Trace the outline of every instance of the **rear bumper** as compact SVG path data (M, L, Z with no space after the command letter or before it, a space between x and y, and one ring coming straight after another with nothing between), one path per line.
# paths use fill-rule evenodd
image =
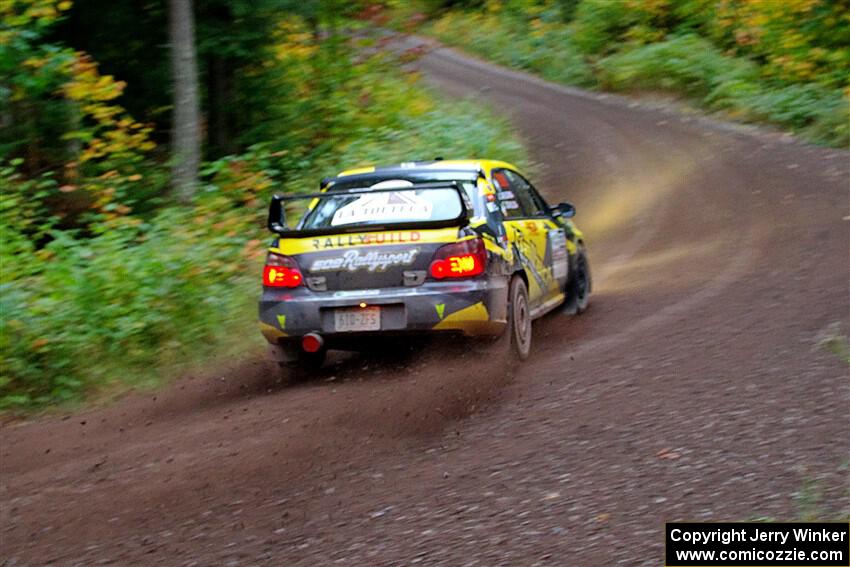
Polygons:
M293 289L279 289L265 288L259 304L259 319L262 332L270 344L283 344L313 331L329 338L353 338L357 336L401 335L411 333L455 331L471 336L496 335L502 332L506 324L507 280L502 278L491 278L456 281L427 282L419 286L368 290L332 291L316 292L304 287ZM334 308L357 307L361 302L381 308L381 331L350 333L337 333L335 327Z

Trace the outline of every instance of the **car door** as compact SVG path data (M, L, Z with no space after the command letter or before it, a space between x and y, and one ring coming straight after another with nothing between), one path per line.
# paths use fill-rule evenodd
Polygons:
M537 201L546 219L545 225L548 232L548 236L546 252L546 265L551 266L555 285L550 289L550 298L563 299L563 293L566 288L567 277L569 271L570 235L565 227L564 223L559 222L552 215L550 206L530 183L527 183L533 198Z
M517 172L506 168L492 170L491 176L497 191L497 197L504 219L509 241L515 246L529 281L529 300L533 311L562 298L563 283L566 278L566 249L563 242L564 232L552 219L545 204L528 181Z

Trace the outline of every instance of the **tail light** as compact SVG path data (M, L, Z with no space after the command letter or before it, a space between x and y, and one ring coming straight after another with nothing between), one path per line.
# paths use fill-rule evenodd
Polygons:
M283 287L292 288L297 287L303 284L303 276L296 261L291 257L270 252L267 257L263 272L263 285L270 287Z
M441 247L435 252L433 261L430 266L430 275L436 279L472 277L483 273L486 267L487 255L483 239L478 238L450 244Z

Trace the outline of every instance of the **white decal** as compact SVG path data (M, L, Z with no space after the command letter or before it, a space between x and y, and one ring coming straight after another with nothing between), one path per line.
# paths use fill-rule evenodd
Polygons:
M334 297L339 298L356 297L375 296L381 293L379 289L364 289L366 290L343 291L338 291L333 294Z
M429 201L418 196L411 192L382 192L374 194L364 194L353 202L341 207L334 214L330 225L335 226L379 220L401 220L406 221L429 220L433 212L433 204Z
M503 200L514 199L515 197L513 192L511 191L501 191L497 193L497 196L499 200Z
M503 212L507 212L509 210L519 209L519 205L516 201L512 200L508 200L506 201L502 201L501 203Z
M553 276L557 279L566 278L568 271L568 255L566 247L566 242L565 231L560 230L553 230L549 232L550 244L552 253L553 267Z
M413 263L419 250L413 249L401 252L381 252L372 250L363 255L357 250L350 250L339 256L315 260L310 268L310 272L335 271L345 270L353 272L362 269L366 269L371 272L378 271L384 271L388 266L407 265Z

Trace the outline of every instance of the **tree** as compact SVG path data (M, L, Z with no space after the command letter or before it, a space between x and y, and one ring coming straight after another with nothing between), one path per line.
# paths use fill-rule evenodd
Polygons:
M183 203L189 202L195 194L201 151L199 93L194 32L194 20L191 0L169 0L169 21L174 105L172 131L172 186L176 196Z

